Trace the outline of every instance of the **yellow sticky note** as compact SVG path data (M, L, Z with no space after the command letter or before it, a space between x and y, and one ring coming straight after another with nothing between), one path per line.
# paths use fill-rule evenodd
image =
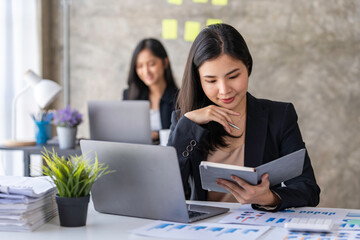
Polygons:
M224 6L228 4L228 0L212 0L212 4L215 5Z
M207 0L193 0L194 3L206 3L209 1Z
M222 20L218 19L207 19L206 24L206 26L219 23L222 23Z
M177 5L181 5L182 4L182 0L167 0L168 3Z
M176 39L177 37L177 29L178 23L176 19L163 19L162 24L162 38L165 39Z
M185 22L185 26L184 37L185 41L194 41L197 35L199 34L201 26L200 22L191 21L187 21Z

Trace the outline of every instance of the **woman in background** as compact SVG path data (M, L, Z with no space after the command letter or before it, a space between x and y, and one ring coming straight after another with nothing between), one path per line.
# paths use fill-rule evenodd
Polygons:
M148 38L140 41L137 45L133 53L128 78L128 89L124 90L123 97L124 100L150 100L150 116L152 135L153 142L159 141L159 130L169 128L171 123L171 114L175 107L175 103L178 90L173 77L169 59L165 49L159 40Z
M238 177L232 176L233 182L222 179L217 179L217 184L225 189L230 193L224 193L202 190L199 168L201 161L205 161L252 167L256 167L293 152L305 148L297 121L297 114L292 104L257 98L248 93L248 84L253 62L246 42L237 30L226 24L215 24L203 29L196 38L191 47L184 73L182 84L177 101L180 110L173 114L171 129L168 145L176 147L185 193L191 193L191 200L239 202L243 204L252 204L253 208L272 211L278 211L289 207L316 206L319 202L320 189L317 184L308 154L306 152L302 175L271 187L268 178L268 173L263 175L258 185L251 185Z

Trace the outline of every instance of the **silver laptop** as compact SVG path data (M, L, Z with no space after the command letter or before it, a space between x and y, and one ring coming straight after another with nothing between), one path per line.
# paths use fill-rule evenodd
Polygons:
M152 144L150 122L150 106L149 101L135 100L137 101L126 100L128 101L88 101L88 108L90 132L90 139L95 140L121 142L147 144Z
M82 153L87 155L89 159L94 159L95 153L96 152L99 162L108 165L110 170L115 170L116 172L103 176L93 185L91 193L94 206L96 211L103 213L122 215L161 220L181 222L187 223L217 215L229 211L229 208L224 208L195 205L187 205L185 199L176 151L173 147L154 145L132 144L127 143L81 140L80 143Z

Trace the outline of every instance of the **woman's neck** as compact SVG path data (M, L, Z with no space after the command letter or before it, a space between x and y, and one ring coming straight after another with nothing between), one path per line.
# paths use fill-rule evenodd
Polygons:
M163 94L165 90L167 85L165 79L163 81L159 81L159 82L153 85L149 86L149 95L152 96L160 96L160 98Z
M240 115L240 117L246 114L246 109L247 101L246 94L237 107L233 109L232 110L239 113Z

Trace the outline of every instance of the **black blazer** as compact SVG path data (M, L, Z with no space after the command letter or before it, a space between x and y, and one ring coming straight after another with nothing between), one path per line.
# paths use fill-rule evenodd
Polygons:
M292 103L284 103L261 99L257 99L247 92L247 108L246 127L244 165L250 167L256 167L258 166L305 147L297 121L297 115ZM183 116L178 121L175 112L173 112L171 130L168 145L176 147L185 193L191 189L191 200L207 200L207 191L202 189L199 170L199 163L204 160L205 154L197 147L207 135L208 130ZM270 188L280 196L281 202L274 211L281 210L289 207L312 206L316 206L319 202L320 189L316 182L314 174L308 154L306 153L302 175L285 182L286 188L279 185ZM258 208L257 204L252 207ZM189 176L191 188L189 185Z
M178 89L177 88L173 88L168 86L165 90L161 98L160 103L160 115L162 127L162 129L168 129L170 128L171 120L171 115L175 108L176 99L178 91ZM144 92L140 94L140 98L136 100L149 100L149 94L148 92ZM123 100L128 100L128 89L125 89L123 93Z

